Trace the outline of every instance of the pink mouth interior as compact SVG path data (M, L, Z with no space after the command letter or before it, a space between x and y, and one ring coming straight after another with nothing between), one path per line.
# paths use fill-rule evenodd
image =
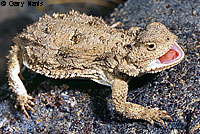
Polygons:
M174 45L168 52L159 58L157 59L159 59L161 63L167 63L175 59L179 56L179 53L178 53L176 45Z

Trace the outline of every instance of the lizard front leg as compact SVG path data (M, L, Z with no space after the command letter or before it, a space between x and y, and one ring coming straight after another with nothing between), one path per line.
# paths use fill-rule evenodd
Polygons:
M113 103L117 111L127 118L132 119L142 119L147 121L151 123L152 126L154 126L154 121L156 121L160 123L165 127L164 122L161 118L166 118L172 120L172 118L168 115L169 113L165 111L162 111L157 108L149 109L146 107L136 104L129 102L126 101L128 92L128 84L126 81L119 79L115 79L113 84L112 87L112 97Z
M9 50L8 61L8 79L9 85L12 90L17 96L17 102L21 107L22 111L24 112L27 117L27 118L31 119L30 118L26 110L26 108L34 112L34 109L29 105L36 105L31 101L33 98L33 97L28 95L26 90L19 76L22 64L21 60L22 61L21 57L19 53L20 49L18 45L14 45L10 51Z

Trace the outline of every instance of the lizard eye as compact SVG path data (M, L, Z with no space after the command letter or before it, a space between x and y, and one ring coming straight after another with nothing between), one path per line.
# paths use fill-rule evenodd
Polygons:
M156 49L156 44L154 43L147 43L147 50L152 51Z

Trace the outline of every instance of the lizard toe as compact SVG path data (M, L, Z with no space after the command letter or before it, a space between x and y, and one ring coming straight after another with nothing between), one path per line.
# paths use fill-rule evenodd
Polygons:
M170 113L164 110L161 110L157 109L157 111L159 115L160 118L163 118L168 119L172 121L174 120L170 117Z
M29 100L27 100L27 103L33 106L35 106L35 103L33 101Z
M147 118L146 121L147 121L152 125L150 126L154 127L154 120L150 118Z
M21 109L24 113L26 117L30 120L31 120L29 115L27 111L26 110L25 106L23 105L22 104Z
M164 121L159 117L154 117L154 120L160 123L160 125L161 123L163 127L166 128Z
M17 97L17 101L18 101L20 105L22 110L27 118L30 120L30 117L27 111L28 110L33 111L31 112L35 112L35 111L30 105L34 106L36 104L32 101L31 100L35 99L33 97L28 95L29 94L25 94Z
M30 110L35 113L35 110L28 104L26 104L25 107L29 110Z
M36 99L32 97L33 96L27 95L27 99L32 100Z
M149 118L146 120L150 122L152 126L155 125L151 122L156 121L159 123L161 123L164 128L166 128L165 124L163 120L160 118L167 119L174 121L173 120L168 114L170 114L168 112L164 110L160 110L157 108L152 108L154 109L149 109L149 116L148 114Z

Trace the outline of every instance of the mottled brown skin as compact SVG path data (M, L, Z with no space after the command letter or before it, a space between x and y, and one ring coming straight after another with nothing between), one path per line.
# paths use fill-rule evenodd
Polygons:
M101 84L111 86L112 88L112 97L113 103L117 111L124 116L130 119L141 119L149 121L153 125L154 121L158 121L164 126L163 118L171 119L167 112L156 109L158 108L151 109L126 101L128 90L128 82L133 75L135 77L141 74L155 71L147 68L151 62L167 52L172 46L175 41L176 43L177 36L172 33L162 24L158 22L151 23L144 29L137 28L132 28L128 31L120 30L107 25L102 19L71 11L67 14L55 14L51 16L46 15L37 22L29 26L20 34L13 39L15 44L10 51L8 58L9 60L8 72L9 84L13 92L16 93L18 102L27 117L30 118L26 110L27 109L34 111L30 105L34 105L35 104L31 101L32 97L28 95L26 90L18 75L23 65L36 72L52 78L58 78L62 79L73 78L89 78Z

